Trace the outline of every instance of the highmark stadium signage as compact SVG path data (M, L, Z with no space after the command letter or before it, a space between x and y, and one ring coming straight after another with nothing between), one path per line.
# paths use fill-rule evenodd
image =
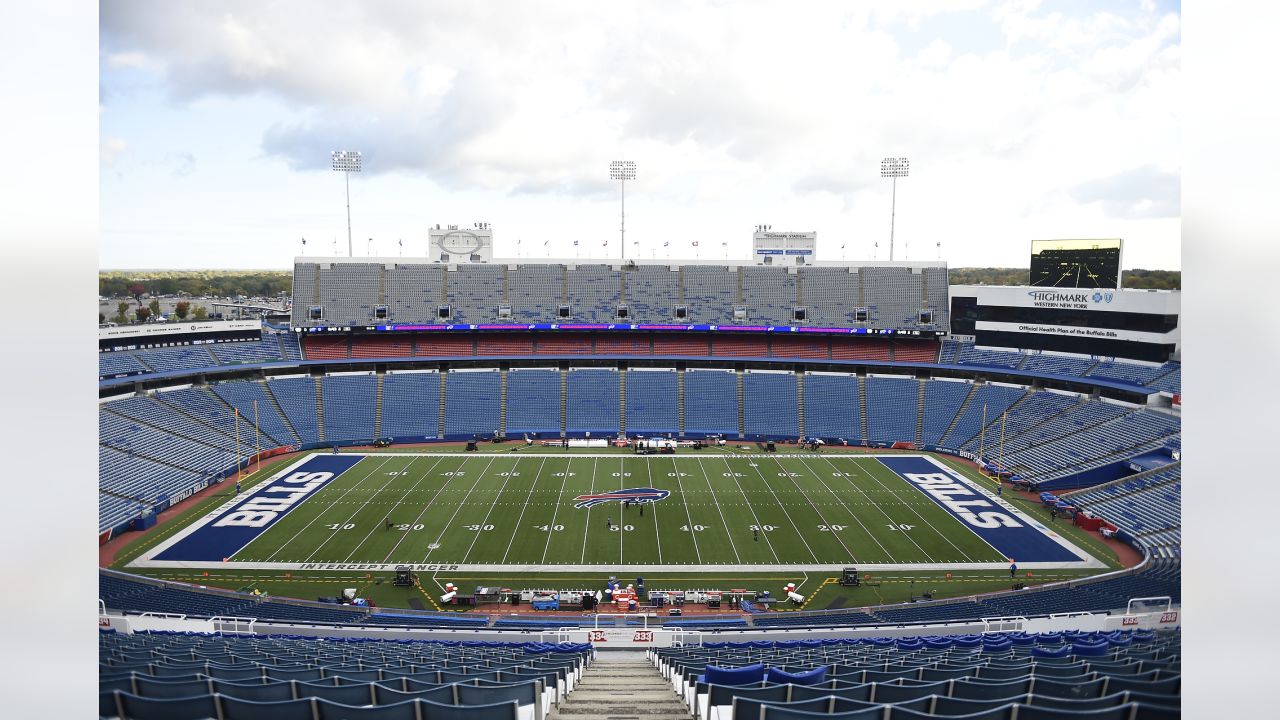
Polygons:
M1101 306L1111 304L1115 297L1115 291L1096 291L1092 292L1082 291L1075 292L1058 290L1032 290L1027 292L1035 307L1081 309L1097 309Z

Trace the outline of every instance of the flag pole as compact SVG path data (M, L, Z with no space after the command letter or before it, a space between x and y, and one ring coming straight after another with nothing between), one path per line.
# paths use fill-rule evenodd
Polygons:
M258 459L258 463L260 464L260 448L261 432L255 432L255 459ZM259 423L258 404L256 398L253 403L255 419L254 424L256 429L260 427Z
M999 462L997 476L997 482L1001 481L1000 480L999 472L1004 469L1003 462L1003 450L1005 430L1005 422L1007 418L1007 410L1002 414L999 453Z
M984 403L983 408L982 421L980 437L979 464L979 471L985 478L985 468L983 465L984 460L985 436L987 423L986 419L987 415L987 404Z

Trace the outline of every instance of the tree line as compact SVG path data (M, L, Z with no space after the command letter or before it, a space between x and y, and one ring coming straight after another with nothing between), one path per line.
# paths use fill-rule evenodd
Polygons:
M175 295L232 297L238 295L254 297L272 297L291 292L292 273L288 271L106 271L99 274L99 295L106 297L135 296L130 287L141 284L148 295Z

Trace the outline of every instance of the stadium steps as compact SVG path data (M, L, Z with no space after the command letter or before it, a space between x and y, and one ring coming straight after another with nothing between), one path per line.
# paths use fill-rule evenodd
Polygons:
M242 420L249 423L263 439L272 441L279 445L283 444L258 425L256 420L251 419L246 413L241 413L240 416ZM218 402L226 406L229 412L235 412L236 408L229 402L213 391L212 387L205 385L205 392ZM209 424L206 420L205 424Z
M1152 379L1143 385L1148 386L1153 384L1175 372L1180 370L1180 365L1169 367L1168 371ZM1089 369L1091 370L1098 365L1096 362L1095 365Z
M374 426L374 439L381 438L382 417L384 393L384 384L385 374L377 374L375 407Z
M1024 353L1021 358L1015 366L1015 369L1024 369L1026 365L1029 361L1032 356Z
M626 389L627 383L626 370L620 366L618 370L619 414L619 433L625 436L626 430Z
M317 432L320 442L325 442L324 421L323 384L323 377L315 377L315 392L316 412Z
M560 437L567 437L567 385L568 369L561 369L560 373Z
M1170 440L1179 436L1180 430L1133 444L1111 452L1089 458L1069 467L1049 470L1038 475L1028 474L1026 478L1034 486L1040 483L1063 478L1075 473L1101 466L1112 460L1125 459L1156 450ZM1127 415L1105 423L1094 424L1093 428L1123 423ZM1051 441L1055 443L1077 433L1072 433ZM1096 489L1095 485L1087 489Z
M796 378L797 418L797 429L799 437L803 438L806 437L804 408L805 407L804 396L804 380L805 376L802 371L796 371Z
M584 669L581 679L575 684L574 689L548 716L550 720L562 718L607 718L611 720L626 720L643 718L647 720L690 720L694 717L679 697L673 691L671 682L663 678L660 670L645 658L645 653L636 651L608 651L598 653L594 661Z
M131 354L144 368L147 368L149 372L158 372L155 368L147 362L141 354L131 352L127 354Z
M208 447L214 449L219 453L225 453L226 449L212 444L205 440L185 434L180 429L160 426L146 420L117 412L108 405L103 410L132 423L149 427L164 433L177 436ZM231 440L230 436L219 432L219 434ZM114 449L121 449L108 445ZM191 468L182 468L188 470Z
M1126 476L1109 482L1083 488L1076 489L1061 493L1059 497L1067 498L1080 493L1100 491L1115 486L1147 478L1180 467L1180 460L1149 470ZM1159 488L1167 484L1179 481L1171 478L1168 482L1152 485L1145 489L1125 494L1130 496L1153 489Z
M508 371L500 371L500 392L499 415L499 430L505 437L506 431L508 391L508 380L509 376ZM443 419L444 409L443 400L444 396L442 390L442 417Z
M237 439L233 435L190 413L184 407L166 401L163 393L158 392L152 397L160 404L194 424L206 426L235 443ZM205 388L206 392L219 402L227 407L228 415L233 415L235 410L218 396ZM249 426L254 427L255 431L260 432L247 418L241 417L241 421L246 422ZM160 428L175 434L181 434L175 429Z
M1039 419L1039 421L1027 427L1016 435L1004 438L1004 442L1008 443L1024 435L1031 433L1040 427L1067 413L1074 412L1088 401L1080 398L1075 404L1068 407L1059 412ZM1029 397L1035 394L1035 390L1029 390L1026 396L1000 414L996 415L983 429L983 431L974 437L978 437L989 431L993 430L997 433L994 439L996 443L1000 442L999 432L1001 415L1011 414L1019 405Z
M917 379L918 385L917 424L914 441L917 448L922 447L923 429L923 425L925 414L925 381L921 379Z
M685 372L682 370L677 370L677 399L678 421L678 436L683 437L685 433Z
M866 378L859 375L858 379L859 411L859 417L861 436L865 442L868 437L868 425L866 403Z
M949 425L939 438L938 445L946 447L946 440L964 415L970 403L977 393L979 386L975 383L971 383L969 392L962 403L959 407L954 417Z
M302 442L300 437L272 391L269 384L264 381L260 381L264 394L270 401L275 411L279 416L286 427L293 436L294 445L301 447Z
M737 399L738 438L746 438L745 429L744 396L744 382L743 371L735 371L737 387L736 391ZM739 285L739 293L741 290L741 285Z

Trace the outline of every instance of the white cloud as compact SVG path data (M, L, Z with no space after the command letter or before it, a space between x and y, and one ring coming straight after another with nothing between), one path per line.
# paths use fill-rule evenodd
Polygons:
M287 111L244 117L260 140L257 150L297 171L326 171L329 151L343 146L365 152L365 174L422 177L454 198L475 193L496 208L515 198L566 196L586 203L609 202L606 162L626 155L640 163L636 202L689 221L682 209L702 209L708 224L735 203L754 212L803 208L813 216L803 224L842 236L878 229L888 189L877 176L880 156L905 154L913 160L913 174L900 189L900 230L931 248L941 234L948 248L977 257L996 226L1018 233L1035 214L1060 201L1087 214L1086 204L1123 219L1167 217L1168 197L1107 201L1096 181L1142 167L1177 167L1180 91L1179 17L1135 9L1071 14L1044 11L1037 1L819 4L798 11L773 3L541 3L533 4L228 2L200 5L122 0L102 6L105 104L135 102L110 93L114 70L148 68L169 103L196 116L207 98L269 99ZM948 22L976 18L995 25L1002 41L978 49Z
M117 137L104 137L100 143L100 164L105 167L110 167L114 166L116 162L128 149L128 145L125 140Z

